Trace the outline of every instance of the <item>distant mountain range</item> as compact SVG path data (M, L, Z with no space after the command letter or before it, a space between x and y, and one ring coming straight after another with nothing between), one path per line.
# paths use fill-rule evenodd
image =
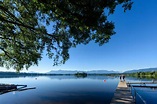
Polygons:
M143 72L148 72L157 71L157 68L145 68L143 69L139 69L126 71L123 73L130 73Z
M74 74L78 72L80 72L75 70L75 71L64 70L60 70L54 71L56 70L52 70L46 74Z
M54 71L56 70L52 70L46 74L74 74L78 72L84 72L88 74L109 74L120 73L119 71L115 71L101 70L97 70L85 71L81 71L73 70L75 71L67 70L60 70ZM131 73L142 72L146 72L157 71L157 68L143 68L145 69L141 69L129 70L122 73Z
M85 71L89 74L107 74L116 73L120 73L118 71L114 71L102 70L93 70L91 71Z
M122 72L117 71L113 71L103 70L97 70L85 71L71 70L56 70L58 71L54 70L50 70L52 71L45 73L41 73L31 72L23 73L9 72L1 72L0 70L0 74L1 76L8 75L19 75L17 76L22 75L41 75L56 74L74 74L78 72L84 72L88 74L117 74ZM143 69L129 70L122 73L130 73L143 72L148 72L157 71L157 67L155 68L145 68Z
M74 74L78 72L86 72L88 74L107 74L116 73L120 73L117 71L113 71L103 70L99 70L85 71L76 71L78 70L73 71L61 70L56 70L58 71L51 70L51 71L46 74Z

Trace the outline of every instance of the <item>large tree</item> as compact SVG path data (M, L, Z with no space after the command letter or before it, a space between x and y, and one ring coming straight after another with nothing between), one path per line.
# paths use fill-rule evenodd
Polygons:
M48 57L53 59L53 64L56 65L59 63L64 63L69 57L68 51L71 47L75 47L79 44L86 44L92 40L101 45L109 41L110 37L115 34L114 29L114 23L107 20L109 15L114 13L116 6L121 5L125 11L129 9L130 10L133 2L130 0L1 0L0 3L0 66L8 68L13 68L19 71L24 68L28 69L32 65L36 64L37 66L39 60L41 60L43 51L46 50Z

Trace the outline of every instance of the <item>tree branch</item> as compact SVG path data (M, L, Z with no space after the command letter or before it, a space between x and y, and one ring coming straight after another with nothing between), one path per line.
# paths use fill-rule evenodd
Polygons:
M6 12L11 16L9 17L12 17L17 21L21 23L22 23L17 17L10 12L9 13L8 9L0 5L0 9Z
M8 58L9 56L9 59L13 59L16 63L21 63L19 62L14 58L12 58L4 48L0 47L0 51L1 49Z
M9 23L13 24L27 28L34 30L37 30L35 28L30 26L19 23L12 21L11 21L4 19L1 15L0 17L0 21Z

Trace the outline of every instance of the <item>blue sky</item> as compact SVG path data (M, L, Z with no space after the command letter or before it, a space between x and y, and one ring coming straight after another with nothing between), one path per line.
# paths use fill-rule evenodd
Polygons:
M70 58L64 65L60 65L55 67L52 64L52 60L49 59L45 56L44 55L42 61L40 61L38 66L36 66L30 67L28 71L43 72L47 72L51 70L60 70L58 69L67 70L82 70L80 71L87 70L109 70L122 71L120 72L127 70L145 68L153 67L157 67L157 6L156 8L157 1L155 0L134 0L134 2L133 6L131 10L124 13L122 8L118 5L114 14L109 16L109 20L113 21L115 24L115 28L116 34L111 37L110 41L102 46L97 45L93 42L91 42L87 45L80 45L75 48L70 49ZM5 71L7 70L4 68L0 68L0 70Z

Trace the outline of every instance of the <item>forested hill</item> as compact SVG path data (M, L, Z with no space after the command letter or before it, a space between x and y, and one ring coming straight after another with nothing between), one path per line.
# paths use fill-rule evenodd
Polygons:
M130 73L143 72L148 72L157 71L157 68L146 68L144 69L139 69L126 71L123 73Z

